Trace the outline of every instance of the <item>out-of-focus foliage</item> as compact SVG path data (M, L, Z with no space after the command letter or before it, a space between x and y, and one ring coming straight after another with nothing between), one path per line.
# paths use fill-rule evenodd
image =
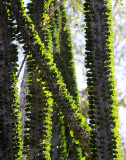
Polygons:
M117 86L118 93L119 105L122 106L126 106L126 86L124 81L125 79L125 72L126 66L125 62L126 58L125 51L126 53L126 34L125 30L126 20L125 5L123 6L119 4L117 4L117 5L113 7L113 12L114 28L114 41L115 57L115 68L116 72Z
M126 22L126 6L124 1L122 0L115 0L117 1L112 0L113 10L113 19L114 25L113 23L114 39L114 51L116 76L118 95L119 105L126 106L126 85L123 86L121 85L126 83L124 83L125 77L126 62L125 64L126 58L125 54L126 50L126 34L125 30ZM68 13L69 19L73 40L73 46L75 54L75 62L77 66L79 62L79 65L83 66L83 64L85 56L85 48L83 44L85 44L85 39L83 42L82 39L84 36L83 30L81 28L85 25L83 21L83 11L78 9L77 7L73 9L72 4L76 3L73 1L70 2L72 3L71 5L68 3L66 4ZM86 71L84 67L82 67L83 73L85 76L86 72ZM82 1L81 0L77 2L82 6ZM79 13L79 19L76 18ZM85 91L86 86L85 84L85 88L83 88ZM84 84L85 82L86 78L85 80L84 78Z

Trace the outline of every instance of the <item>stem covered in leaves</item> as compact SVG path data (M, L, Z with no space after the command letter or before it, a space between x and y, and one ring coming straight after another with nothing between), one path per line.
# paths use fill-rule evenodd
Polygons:
M117 103L115 85L114 75L113 62L113 58L112 33L112 11L111 7L110 0L87 0L84 4L85 17L86 25L85 31L86 43L86 59L85 61L87 69L87 77L89 107L89 111L90 125L92 129L90 136L90 140L91 146L90 144L93 159L100 160L106 160L115 159L119 158L120 154L119 148L120 148L119 142L118 121L118 107Z
M19 120L20 118L20 112L18 111L19 105L18 100L16 82L17 84L17 79L16 75L17 69L17 63L18 57L17 46L12 42L15 40L15 36L13 34L14 30L15 32L15 27L13 23L13 19L10 15L9 11L7 10L8 4L4 1L0 1L0 159L16 160L20 158L22 153L21 151L22 147L21 137L21 124Z
M47 159L51 159L50 154L50 148L51 144L50 143L51 137L52 131L51 133L52 125L52 118L51 120L52 112L52 107L53 101L51 97L51 93L47 88L45 80L42 79L39 71L37 65L33 59L31 54L27 51L27 47L26 45L22 48L24 48L28 56L27 63L29 76L28 77L28 83L29 93L27 96L28 100L28 104L26 107L26 114L28 118L28 119L25 124L26 124L26 129L25 131L26 133L24 137L24 146L26 151L27 157L27 159L31 160L38 159L46 160ZM51 38L48 33L48 26L47 21L46 6L48 6L50 2L36 1L32 0L32 2L28 4L29 14L35 25L35 28L38 32L43 43L44 41L45 43L46 48L49 52L49 54L52 50ZM46 26L42 27L44 23L46 21Z

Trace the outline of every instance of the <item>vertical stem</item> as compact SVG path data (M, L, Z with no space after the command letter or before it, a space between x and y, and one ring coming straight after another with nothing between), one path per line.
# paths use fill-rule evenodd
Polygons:
M22 138L23 140L24 132L24 126L26 119L26 115L24 114L26 114L25 110L26 100L26 95L28 94L27 81L27 75L28 77L27 69L27 65L25 64L24 68L24 72L22 81L20 89L20 100L19 98L20 108L19 109L21 113L21 117L22 127Z
M91 146L92 150L92 154L93 158L99 160L103 159L104 160L108 160L112 159L119 158L120 153L119 149L119 145L118 120L118 107L117 103L115 86L113 64L113 56L112 51L113 53L112 38L112 12L111 5L109 0L104 1L102 0L95 1L89 0L84 3L85 18L86 24L86 51L87 49L86 56L87 54L86 61L86 67L88 68L87 75L88 79L87 80L89 97L88 97L90 105L89 104L90 112L89 110L90 126L92 127L92 131L90 137Z

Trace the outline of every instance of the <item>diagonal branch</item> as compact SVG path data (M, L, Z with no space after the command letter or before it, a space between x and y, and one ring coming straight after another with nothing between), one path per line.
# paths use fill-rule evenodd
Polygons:
M27 56L28 55L25 55L23 60L21 66L17 75L17 78L19 78L20 74L26 60Z
M55 5L55 7L48 13L50 17L53 13L53 11L54 13L56 9L62 4L64 0L60 0L62 1L59 1L59 3Z
M20 0L12 0L11 7L13 14L16 19L18 26L18 27L27 46L32 55L32 56L36 61L42 74L41 75L47 82L48 87L49 87L55 101L63 112L65 118L69 125L71 130L73 131L75 136L80 142L82 146L85 150L88 155L89 158L91 158L91 154L89 146L89 137L90 127L88 126L84 123L85 119L80 113L79 114L78 108L75 104L72 95L71 97L68 91L67 92L66 86L63 82L62 78L59 71L58 70L55 63L53 63L53 59L52 57L45 48L39 37L37 32L36 32L33 24L31 20L27 15L26 17L26 12L24 8L22 7L24 3Z

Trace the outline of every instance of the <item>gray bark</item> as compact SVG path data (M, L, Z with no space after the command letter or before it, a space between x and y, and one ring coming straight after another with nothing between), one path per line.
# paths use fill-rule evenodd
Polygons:
M57 104L53 104L53 109L52 124L52 132L51 147L50 153L51 155L51 160L59 160L59 148L58 147L60 142L59 141L59 131L60 127L59 129L58 118L58 109L56 105Z
M25 114L26 114L25 110L26 100L26 95L28 94L27 81L27 75L28 77L27 69L27 65L25 64L23 77L20 90L20 96L19 100L20 108L19 109L21 113L21 118L22 126L21 130L22 128L22 138L23 140L24 132L24 125L27 118L26 118Z

